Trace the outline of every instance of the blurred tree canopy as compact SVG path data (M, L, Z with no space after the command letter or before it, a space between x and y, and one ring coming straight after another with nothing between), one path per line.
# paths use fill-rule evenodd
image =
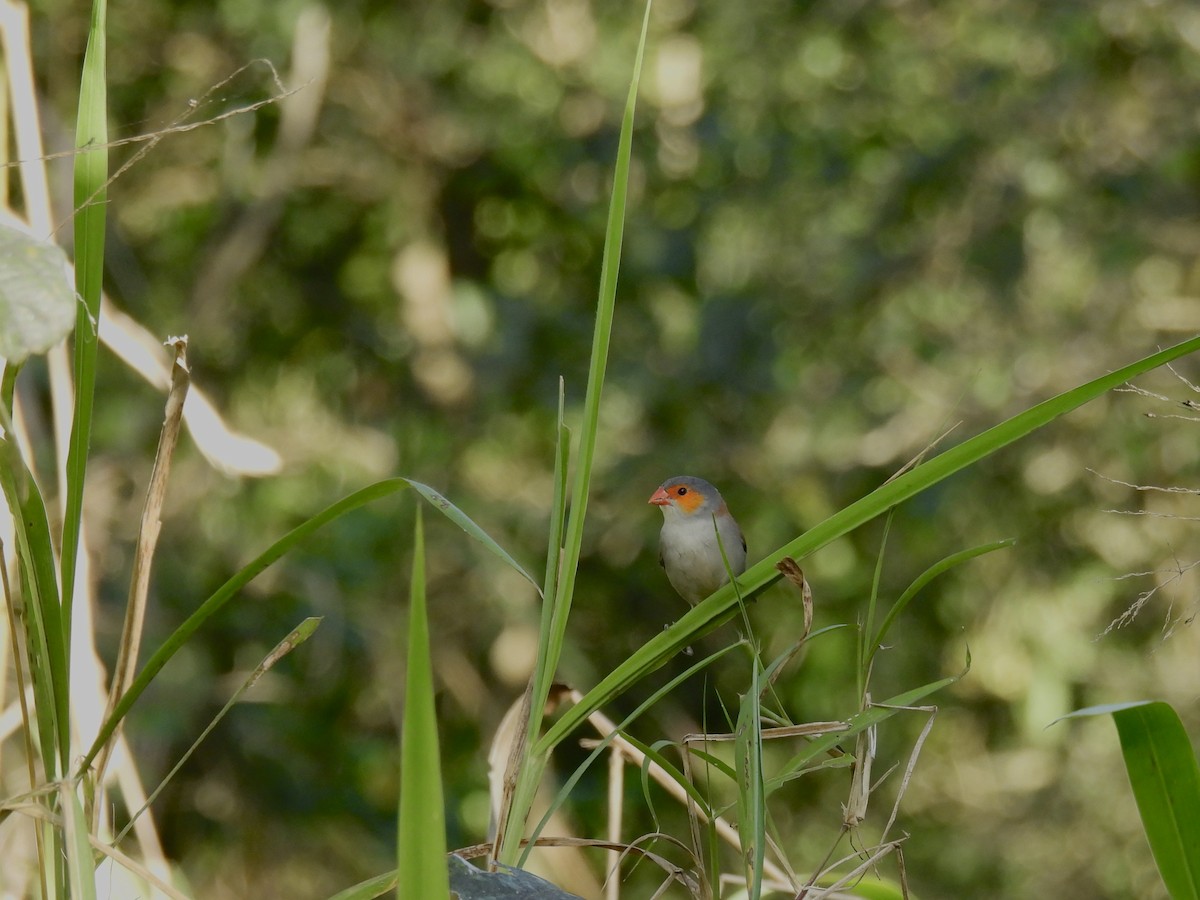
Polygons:
M1200 8L1185 0L852 2L657 0L639 109L632 188L591 515L564 678L586 686L682 611L656 564L658 514L644 502L663 477L687 471L719 483L758 558L877 485L953 426L946 444L1200 328ZM109 295L156 334L189 333L194 374L238 426L282 451L287 471L260 481L226 479L185 447L172 481L152 600L151 645L273 537L353 488L395 473L436 485L535 572L544 551L559 376L575 416L586 373L612 160L642 7L589 0L451 0L437 3L127 2L109 9L110 120L117 140L183 125L122 173L111 189ZM1107 722L1045 725L1078 705L1155 697L1171 700L1199 735L1195 577L1194 495L1135 491L1128 485L1195 486L1195 423L1162 417L1184 409L1126 392L1103 399L896 511L880 590L892 597L940 557L982 541L1016 536L1019 545L937 581L903 617L875 676L878 697L961 669L969 646L974 670L946 695L901 809L907 874L919 896L1156 897L1156 877ZM247 671L305 614L324 615L323 627L216 730L155 808L169 846L201 897L316 896L386 869L392 847L410 500L349 516L267 573L174 661L128 724L148 782L173 764ZM487 741L530 667L538 613L531 590L452 528L430 522L430 592L452 845L484 839ZM103 365L89 500L109 636L115 645L139 508L162 410L156 397L111 358ZM68 147L88 6L45 0L35 5L35 51L53 150ZM878 523L802 562L817 594L818 625L857 621L869 592L883 532ZM854 701L849 630L820 640L780 691L797 720L841 715ZM800 862L817 865L839 823L846 777L827 773L790 789L792 818L781 823ZM715 692L744 690L744 669L733 663L708 683L689 686L638 726L643 739L675 738L721 716ZM799 605L776 587L751 610L769 656L799 633ZM884 734L882 755L904 760L923 722L917 715ZM576 792L579 831L598 837L602 787ZM1193 395L1185 382L1160 372L1142 387L1177 401ZM1129 626L1096 637L1143 592L1157 590ZM114 169L145 145L119 148Z

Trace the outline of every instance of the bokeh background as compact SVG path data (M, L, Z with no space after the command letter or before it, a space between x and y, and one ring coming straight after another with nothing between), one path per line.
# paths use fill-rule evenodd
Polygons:
M562 677L584 689L683 610L655 563L659 514L644 501L666 475L691 472L717 482L746 531L755 560L875 487L952 426L946 446L1047 397L1200 330L1200 9L1186 0L825 2L656 0L638 113L629 212L589 526ZM559 377L576 422L586 374L611 166L643 7L599 0L451 0L435 3L128 0L109 9L110 106L114 139L220 118L167 136L111 187L109 296L155 334L189 333L193 375L234 424L284 454L280 476L237 480L212 471L186 439L173 476L151 600L150 647L272 538L355 488L397 473L437 486L535 573L543 564ZM1019 543L940 579L902 617L872 683L879 699L974 665L963 681L934 698L940 709L901 806L905 870L919 897L1158 897L1161 893L1108 720L1047 725L1080 705L1167 698L1199 736L1195 494L1137 490L1130 485L1196 488L1197 424L1179 401L1194 398L1195 360L1138 382L1150 394L1113 393L904 505L891 524L879 587L885 603L938 558L981 542L1014 536ZM267 651L306 615L324 616L322 627L223 721L154 807L167 846L199 897L322 897L392 865L406 586L414 501L403 496L340 520L259 579L185 648L133 713L127 729L149 784L164 774ZM487 823L486 745L530 668L538 611L530 588L436 515L430 523L431 610L451 845L482 841ZM117 642L136 524L161 419L161 399L117 361L104 358L88 505L101 579L102 650ZM35 52L51 150L68 148L89 5L42 0L34 5ZM862 616L884 536L878 522L802 561L816 594L818 627ZM819 639L779 686L794 720L836 718L854 710L853 636L848 628ZM816 867L835 839L849 775L828 771L791 785L773 810L797 869ZM678 689L634 729L647 742L715 726L748 682L745 658L733 653L707 679ZM799 633L796 599L775 587L750 612L769 659ZM580 836L602 837L604 785L599 772L575 790L567 824ZM926 719L914 712L884 729L876 772L906 759ZM898 772L881 788L863 834L881 827L897 791ZM655 827L635 784L630 837ZM599 874L590 877L558 875L564 886L593 897ZM608 711L626 713L666 676L659 675ZM1124 628L1104 630L1140 597L1145 606ZM224 114L280 94L280 85L298 92L244 114ZM697 650L737 638L729 625ZM145 145L115 150L114 168Z

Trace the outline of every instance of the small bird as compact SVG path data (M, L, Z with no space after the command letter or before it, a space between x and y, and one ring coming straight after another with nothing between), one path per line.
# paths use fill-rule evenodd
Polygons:
M730 579L720 550L723 545L729 568L737 576L746 570L747 551L744 536L717 489L705 480L691 476L675 476L664 481L647 502L661 508L665 520L660 535L660 561L672 586L692 606L706 598ZM722 541L718 545L717 529Z

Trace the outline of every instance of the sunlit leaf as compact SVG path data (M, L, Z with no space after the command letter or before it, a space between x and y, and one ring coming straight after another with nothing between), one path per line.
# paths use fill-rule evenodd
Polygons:
M75 321L76 297L69 279L67 256L57 244L36 239L16 229L0 223L0 355L17 364L29 356L44 352L67 337Z
M1111 714L1116 725L1131 786L1153 855L1167 890L1174 899L1200 897L1200 770L1195 753L1177 713L1168 703L1145 701L1091 707L1074 712L1062 718L1095 716Z

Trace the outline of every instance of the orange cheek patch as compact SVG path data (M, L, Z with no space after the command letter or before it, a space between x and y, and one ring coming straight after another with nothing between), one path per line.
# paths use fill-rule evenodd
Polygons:
M689 489L687 493L682 496L678 496L677 492L678 488L669 488L668 490L676 504L683 512L690 514L695 512L703 503L703 499L699 492Z

